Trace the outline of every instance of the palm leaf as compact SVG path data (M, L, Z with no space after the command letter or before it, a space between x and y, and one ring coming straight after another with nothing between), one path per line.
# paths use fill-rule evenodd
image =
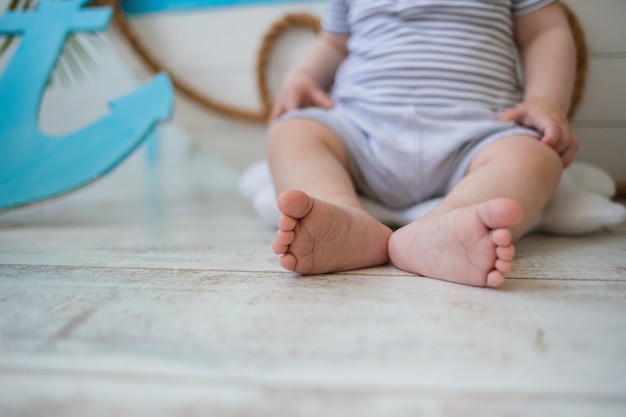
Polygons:
M108 46L99 33L93 32L86 32L79 35L73 34L69 35L63 48L56 66L50 77L49 83L52 83L54 78L57 78L63 86L70 86L73 80L80 80L89 74L98 71L97 61L93 58L93 54L104 49ZM33 10L37 8L37 1L27 0L11 0L6 9L10 11L19 10ZM10 46L15 39L15 36L0 37L0 57L8 51Z

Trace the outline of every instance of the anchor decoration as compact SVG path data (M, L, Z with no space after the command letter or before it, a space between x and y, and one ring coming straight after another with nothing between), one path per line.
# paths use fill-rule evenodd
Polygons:
M169 78L164 74L158 75L139 89L110 103L110 112L99 120L78 131L63 136L47 135L41 132L37 125L40 103L51 72L69 32L105 30L111 16L111 10L105 7L82 9L87 0L40 0L38 10L7 12L0 16L0 34L21 35L20 42L12 58L0 76L0 210L21 206L67 193L93 181L110 171L143 142L156 127L157 122L170 117L173 103L173 92Z

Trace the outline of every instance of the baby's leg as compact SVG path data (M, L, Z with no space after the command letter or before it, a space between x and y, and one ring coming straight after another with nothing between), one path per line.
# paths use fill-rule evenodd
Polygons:
M303 274L316 274L363 268L388 262L387 246L391 230L366 213L359 201L349 173L349 161L344 145L332 130L312 120L294 118L283 122L272 129L268 144L268 158L275 187L279 196L278 207L282 214L273 247L274 252L281 255L280 263L284 268Z
M562 164L557 154L534 138L522 136L516 136L497 141L487 146L475 156L466 175L440 204L425 216L396 231L389 241L389 255L393 263L399 268L422 275L471 285L496 287L502 284L506 273L511 272L514 253L513 241L523 235L534 223L542 209L551 197L559 181L562 170Z

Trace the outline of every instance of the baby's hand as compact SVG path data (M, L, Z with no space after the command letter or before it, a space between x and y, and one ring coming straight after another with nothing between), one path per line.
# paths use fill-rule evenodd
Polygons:
M563 163L563 167L567 167L572 163L579 146L579 141L572 133L568 122L565 116L559 111L552 106L539 101L521 103L515 107L504 111L499 118L499 121L506 122L512 121L537 130L543 135L541 141L556 151L559 155Z
M333 102L326 92L322 90L312 77L302 71L291 75L284 85L276 99L269 117L269 122L271 123L287 112L298 109L315 106L328 109L334 106Z

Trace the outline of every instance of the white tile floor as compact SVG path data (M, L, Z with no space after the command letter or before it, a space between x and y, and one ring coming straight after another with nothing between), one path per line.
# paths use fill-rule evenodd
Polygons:
M149 165L139 152L111 175L65 198L0 215L0 416L449 416L626 416L626 225L584 237L528 236L519 243L516 269L503 288L496 290L472 288L408 275L389 266L327 276L301 277L282 271L270 249L273 231L258 220L236 190L237 173L214 157L170 142L158 163Z

